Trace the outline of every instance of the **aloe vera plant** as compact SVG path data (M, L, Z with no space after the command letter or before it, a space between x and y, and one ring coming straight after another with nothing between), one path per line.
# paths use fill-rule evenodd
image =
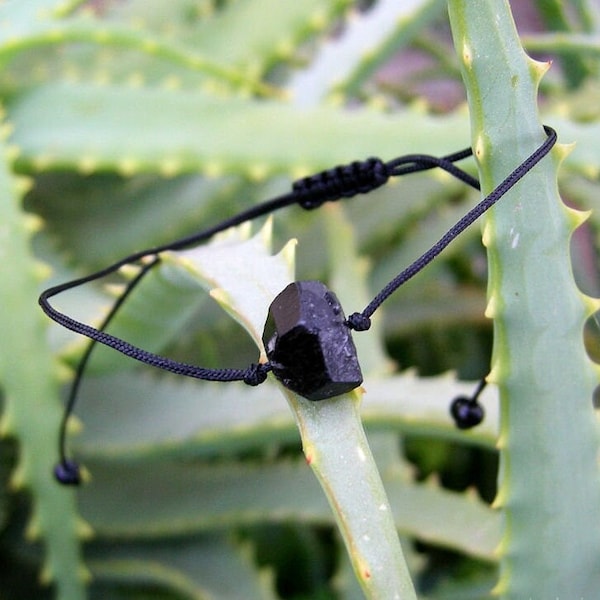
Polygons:
M583 214L561 204L556 181L576 206L593 209L598 196L599 115L590 110L599 68L596 38L600 24L593 2L579 1L549 11L538 1L548 31L524 35L526 46L557 57L552 71L525 56L506 2L498 0L378 0L366 11L348 0L202 2L130 0L119 2L17 0L0 5L0 91L3 108L0 225L0 383L2 394L0 457L0 594L4 598L358 598L485 598L494 590L501 598L592 598L600 585L598 439L592 397L598 376L583 347L583 326L596 304L576 289L571 270L595 294L596 270L584 260L569 261L569 242ZM191 233L287 188L289 179L373 154L386 158L417 152L442 155L472 143L483 188L487 192L543 140L542 122L556 127L562 142L578 142L572 153L560 146L503 199L482 226L489 258L488 317L493 318L493 353L484 424L468 432L456 431L448 414L449 400L474 388L446 369L459 368L474 378L488 368L489 325L484 318L486 280L476 226L390 301L369 332L354 335L365 380L363 391L327 403L310 403L270 381L257 388L194 382L142 369L104 348L95 349L68 441L89 472L89 481L77 492L59 487L53 480L62 392L86 343L46 323L35 302L42 288L105 265L130 252ZM363 307L378 289L444 232L477 199L461 185L435 173L412 176L370 195L304 215L293 209L253 228L240 228L200 248L165 256L119 313L111 331L147 349L206 366L244 366L262 353L262 328L270 300L292 279L326 279L348 313ZM91 286L60 298L60 308L87 322L98 322L114 297L112 287ZM469 102L434 116L422 89L442 75L462 90L461 73ZM428 64L412 79L393 70L408 47ZM456 59L440 39L449 9ZM535 101L539 85L546 97L541 118ZM494 484L496 451L501 461L497 490ZM594 351L594 329L588 323L589 349ZM598 229L594 213L586 226Z

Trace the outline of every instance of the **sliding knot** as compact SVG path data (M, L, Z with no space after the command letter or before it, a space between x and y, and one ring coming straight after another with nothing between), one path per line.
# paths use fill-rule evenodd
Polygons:
M378 158L372 157L364 161L356 161L347 165L339 166L299 180L293 183L293 193L298 199L298 204L307 210L317 208L327 201L333 201L342 198L348 198L361 193L367 193L385 184L391 175L388 165Z
M267 374L271 369L270 363L260 364L252 363L245 372L243 378L244 383L251 386L256 386L262 384L267 378Z
M371 321L369 317L361 313L353 313L347 318L346 323L349 328L359 332L368 330L371 326Z

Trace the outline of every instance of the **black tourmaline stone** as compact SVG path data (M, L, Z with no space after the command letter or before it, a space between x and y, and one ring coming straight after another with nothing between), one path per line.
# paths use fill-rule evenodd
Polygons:
M325 285L317 281L300 281L288 285L272 302L264 332L263 339L274 374L286 387L310 400L321 400L345 393L359 386L362 382L362 376L350 330L345 323L345 317L338 299Z

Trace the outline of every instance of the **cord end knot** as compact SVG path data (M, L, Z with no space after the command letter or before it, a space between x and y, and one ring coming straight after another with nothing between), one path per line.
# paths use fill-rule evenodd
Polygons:
M349 328L358 331L365 331L371 328L371 319L367 316L362 313L353 313L347 318L346 323Z
M59 483L63 485L79 485L81 482L81 473L79 464L71 460L63 459L54 467L54 476Z
M267 375L272 367L270 363L266 363L262 364L252 363L245 372L243 379L244 383L251 386L256 386L261 384L267 379Z
M478 398L488 383L484 377L480 381L476 389L471 397L461 395L457 397L451 402L450 413L455 422L456 426L460 429L469 429L478 425L483 421L485 414L484 407L480 404Z
M458 396L451 402L450 413L458 429L470 429L480 424L484 418L484 410L477 400L463 396Z

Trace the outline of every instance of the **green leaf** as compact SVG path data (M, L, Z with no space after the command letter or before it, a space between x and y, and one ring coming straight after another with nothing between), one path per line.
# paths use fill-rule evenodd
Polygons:
M46 582L55 584L60 598L76 599L84 597L84 583L85 571L81 558L79 538L83 528L78 516L72 492L60 488L54 480L52 474L54 464L57 460L57 434L61 417L61 408L51 354L47 345L45 322L36 302L41 269L31 253L31 236L37 225L21 210L21 195L23 187L13 175L6 147L3 143L0 148L0 219L2 223L0 238L0 330L2 334L2 345L0 349L0 383L4 397L1 431L3 435L14 436L17 442L19 457L16 469L12 476L12 489L28 489L32 499L32 513L28 529L28 538L43 542L45 549L44 567L40 577Z
M304 462L283 461L263 464L224 461L213 465L192 460L175 462L165 461L164 457L156 461L130 464L121 460L101 461L89 459L86 463L94 479L81 492L82 513L94 528L98 539L139 540L145 538L157 540L196 535L225 528L290 522L326 525L333 525L334 517L313 475ZM400 532L437 545L456 549L487 561L495 561L494 552L499 540L500 530L500 516L471 494L451 492L431 483L418 484L410 481L401 468L397 456L390 462L377 453L377 463L385 474L384 481L395 525Z
M239 98L214 96L201 92L176 93L162 89L58 83L49 83L15 96L7 107L15 131L11 140L20 150L19 165L23 168L75 168L85 173L96 170L114 170L129 175L144 171L158 172L166 175L202 171L209 174L244 173L255 179L278 173L306 173L330 166L335 162L346 162L371 155L390 158L417 150L413 139L428 140L430 153L442 154L456 150L457 132L465 122L462 117L418 118L410 111L392 116L361 111L344 113L331 108L299 111L290 106L272 101L257 102Z
M495 505L502 508L505 516L501 558L501 576L495 592L505 598L519 599L532 596L593 596L600 585L600 575L592 558L600 554L600 475L598 467L598 430L592 402L597 377L583 347L582 330L590 306L573 282L569 251L571 232L584 219L563 205L556 186L558 158L566 152L560 146L544 160L488 214L483 240L488 247L490 277L488 315L494 318L495 336L491 380L499 385L501 405L500 451L501 463L499 490ZM536 102L537 86L546 68L530 60L523 52L507 4L452 0L449 5L455 43L469 96L473 141L481 172L482 190L489 191L544 140Z
M201 600L213 598L227 598L233 600L275 600L276 596L268 572L258 571L252 561L249 550L234 543L223 534L214 533L199 537L166 541L152 545L135 543L110 546L95 551L96 558L90 562L92 573L104 590L111 585L125 586L133 592L141 586L161 587L186 599Z

